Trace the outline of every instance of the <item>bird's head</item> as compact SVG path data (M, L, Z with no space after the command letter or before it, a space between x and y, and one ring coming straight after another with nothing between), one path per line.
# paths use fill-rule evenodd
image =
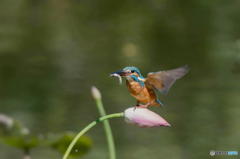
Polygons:
M111 73L111 76L115 76L115 75L123 77L126 77L127 80L132 80L140 82L140 81L143 82L144 78L141 74L139 69L136 67L130 66L132 67L126 67L119 71Z

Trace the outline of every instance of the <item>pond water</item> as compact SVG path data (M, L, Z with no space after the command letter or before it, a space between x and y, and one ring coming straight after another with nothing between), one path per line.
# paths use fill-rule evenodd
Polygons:
M126 124L122 119L115 119L111 121L117 149L117 155L119 159L157 159L161 158L178 159L196 159L209 158L209 150L240 150L239 138L240 140L240 121L240 14L239 8L240 2L236 0L205 1L191 0L183 2L178 0L119 1L73 0L68 1L1 0L0 8L0 112L19 120L35 134L59 133L65 131L78 131L91 121L98 117L98 112L89 90L93 84L101 90L104 104L107 113L120 112L135 104L135 100L128 93L125 84L119 85L117 79L109 77L109 73L116 71L126 66L137 66L145 77L148 72L171 69L187 64L192 68L188 75L176 82L167 96L159 94L159 97L166 107L152 109L166 119L173 126L169 128L140 128ZM102 127L98 126L88 134L95 144L89 153L83 157L84 159L107 158L107 147ZM32 153L32 159L40 159L49 158L54 159L61 158L60 154L44 148L37 148ZM20 158L21 152L0 143L0 158L7 159Z

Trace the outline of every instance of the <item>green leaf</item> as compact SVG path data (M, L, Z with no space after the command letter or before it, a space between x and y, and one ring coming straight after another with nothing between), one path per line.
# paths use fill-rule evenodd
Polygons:
M22 149L28 149L28 150L37 146L40 144L40 141L39 137L35 136L25 135L27 136L20 135L22 136L5 136L0 138L1 141L10 146Z
M64 154L64 153L71 142L75 136L77 134L68 132L69 133L66 133L57 137L51 144L51 147L55 149L61 153ZM88 152L92 146L92 142L90 138L86 136L84 136L80 138L74 147L70 155L72 157L78 157L82 156Z

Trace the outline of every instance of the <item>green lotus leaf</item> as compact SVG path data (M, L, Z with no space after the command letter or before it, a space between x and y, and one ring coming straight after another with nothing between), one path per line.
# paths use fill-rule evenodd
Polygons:
M0 138L1 141L6 144L10 146L22 149L30 149L35 147L39 145L40 144L40 140L39 137L35 136L25 135L27 136L20 135L22 136L5 136Z
M5 136L16 136L27 135L29 134L29 130L21 124L22 123L4 114L1 114L0 112L0 137Z
M70 154L71 157L78 157L82 156L88 152L92 146L92 142L90 138L86 136L82 136L77 142L73 148ZM55 149L61 153L63 154L66 150L73 139L76 135L75 133L71 133L69 132L62 135L60 135L51 143L51 147Z

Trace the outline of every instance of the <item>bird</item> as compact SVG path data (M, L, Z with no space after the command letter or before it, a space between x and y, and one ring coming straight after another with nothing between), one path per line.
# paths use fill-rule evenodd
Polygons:
M143 77L140 71L137 67L131 66L126 67L119 71L114 72L109 75L112 76L116 76L120 79L120 83L121 82L123 76L126 80L126 85L131 95L137 100L136 105L136 107L146 108L150 106L163 106L163 104L160 100L157 95L157 91L163 94L167 94L172 85L179 79L181 78L188 73L189 69L190 68L186 65L182 66L174 69L162 71L148 73L146 78Z

